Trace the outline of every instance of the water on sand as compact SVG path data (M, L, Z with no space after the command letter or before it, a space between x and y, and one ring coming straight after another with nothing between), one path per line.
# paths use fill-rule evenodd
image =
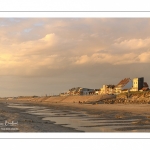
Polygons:
M23 104L12 104L14 103L10 104L7 106L24 110L24 113L26 113L39 116L40 118L41 116L43 120L48 120L54 122L54 124L59 124L65 127L75 128L76 130L88 132L111 132L124 131L137 132L142 131L140 132L146 131L150 131L149 127L148 129L145 129L141 128L135 129L135 125L134 123L138 121L138 119L112 119L104 117L100 117L87 114L85 111L78 111L78 112L70 110L59 110L51 109L47 107L39 106L31 106ZM137 128L139 126L137 125L136 125Z

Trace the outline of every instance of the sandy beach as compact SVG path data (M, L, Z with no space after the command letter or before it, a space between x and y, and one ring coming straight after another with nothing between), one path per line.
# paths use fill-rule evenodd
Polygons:
M117 125L119 127L112 131L113 132L148 132L150 131L150 108L149 110L150 105L148 104L99 104L95 105L91 104L69 103L60 102L58 103L52 103L45 101L35 101L7 100L1 100L0 103L0 132L85 132L86 127L93 127L92 125L88 125L90 121L91 124L92 120L94 120L98 121L103 118L108 122L104 125L95 125L94 127L107 127L105 126L113 127ZM16 103L18 105L23 105L31 107L39 107L37 108L43 107L47 109L51 109L56 111L60 111L60 115L65 112L68 113L67 116L72 111L77 113L84 112L85 115L86 113L86 119L89 115L90 116L88 124L83 126L83 130L79 130L80 128L71 127L67 127L60 123L56 124L54 120L42 120L43 116L39 116L34 114L24 113L26 111L24 110L13 107L7 107L10 105L14 105L15 107ZM15 131L14 126L12 130L4 125L1 124L5 122L5 121L10 122L15 121L13 122L18 122L18 124L15 128L17 129ZM95 128L95 132L99 132L98 128ZM120 126L116 123L119 121L121 125ZM126 122L124 121L127 121L126 126L122 125ZM99 130L102 131L107 132L107 129L103 130ZM111 120L114 122L109 122L109 120ZM110 131L112 130L108 130L108 132ZM57 115L55 118L58 117ZM89 131L90 133L90 130L86 130ZM133 121L130 120L135 120Z
M26 114L21 113L23 112L23 111L19 109L11 108L7 107L8 104L13 102L8 102L0 101L0 124L5 123L6 119L9 122L15 121L13 122L18 122L18 125L14 127L15 126L11 127L14 130L10 130L10 127L11 126L4 126L6 125L0 126L0 132L61 132L76 132L76 130L71 128L65 128L60 125L54 125L54 123L50 121L44 121L40 118L34 115ZM28 104L31 105L35 105L33 104ZM16 102L14 102L12 103L16 103Z

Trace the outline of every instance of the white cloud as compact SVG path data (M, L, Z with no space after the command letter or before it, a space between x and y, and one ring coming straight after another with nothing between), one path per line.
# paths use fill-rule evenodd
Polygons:
M150 44L150 38L146 38L148 39L135 39L125 40L118 42L117 42L112 45L116 48L119 48L125 50L126 49L127 50L131 50L129 51L134 50L135 50L143 48L149 48ZM119 38L118 40L120 40Z
M23 73L31 74L35 74L43 68L48 69L53 69L68 68L68 66L74 66L94 64L108 64L117 65L137 63L145 63L149 62L149 54L148 50L150 45L150 39L147 34L145 38L140 29L137 33L137 28L131 29L131 25L134 26L134 21L131 19L129 23L127 20L107 19L92 19L89 18L85 19L23 19L18 22L10 23L6 21L7 26L3 27L3 30L0 30L1 35L0 40L0 50L1 54L0 58L1 70L3 67L3 74L25 74ZM23 34L22 31L27 30L25 29L32 29L29 33ZM34 25L40 22L40 26L36 26ZM141 20L136 20L135 23L136 24ZM136 34L130 34L130 32L134 32ZM144 30L148 29L150 29L145 27ZM140 38L139 35L143 35ZM127 26L125 25L130 24Z
M76 18L70 19L60 18L33 18L29 19L23 18L25 19L17 19L17 21L8 19L0 19L0 24L5 25L0 27L0 68L1 70L0 75L6 76L5 83L1 77L1 83L6 84L7 90L3 89L3 85L0 91L11 91L16 90L16 94L20 89L20 82L22 82L22 87L27 87L21 92L28 91L29 86L33 89L35 89L43 83L42 88L37 93L42 90L45 91L53 91L55 86L56 92L61 85L62 91L65 87L67 89L73 86L85 86L89 87L92 85L94 89L95 87L100 88L102 84L113 83L119 82L120 79L126 77L143 76L148 78L149 72L148 68L150 61L150 54L149 50L150 44L150 36L149 32L150 20L149 18L143 19L123 19L95 18ZM15 82L11 83L12 78L16 78ZM26 78L27 84L24 80L24 77L30 77ZM29 31L28 29L33 29L29 32L23 32L25 31ZM6 79L9 75L9 81ZM45 82L42 81L45 76ZM38 84L39 78L41 82ZM16 85L17 81L19 86ZM11 84L11 90L10 89L10 84Z
M117 54L113 55L105 53L95 53L90 56L84 55L80 57L78 57L75 63L78 65L83 64L92 64L97 63L101 64L108 63L114 65L128 64L135 63L139 63L137 56L138 57L136 54L132 53L130 53L122 55Z
M150 51L146 52L144 52L139 55L138 57L140 62L143 63L150 63Z

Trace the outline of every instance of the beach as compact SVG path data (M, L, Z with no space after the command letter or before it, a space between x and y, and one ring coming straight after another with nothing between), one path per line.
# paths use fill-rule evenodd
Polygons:
M150 132L150 113L149 104L91 104L59 102L42 101L22 100L0 100L0 132L87 132L129 132ZM5 121L10 122L15 122L19 123L15 126L7 127L3 124ZM71 119L75 117L74 124L72 124L66 120L66 124L64 120L65 117ZM60 122L62 117L64 122ZM51 118L50 113L53 113ZM43 114L37 112L44 112ZM78 124L75 122L80 121ZM44 121L43 118L47 118ZM89 121L83 121L84 119Z

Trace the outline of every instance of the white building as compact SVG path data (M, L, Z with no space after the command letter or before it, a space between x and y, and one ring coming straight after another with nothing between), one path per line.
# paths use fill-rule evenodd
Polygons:
M103 87L101 89L100 94L113 94L114 93L114 89L115 85L103 85Z
M144 78L142 77L140 78L134 78L133 81L133 86L131 90L132 91L138 91L142 89L144 85Z

